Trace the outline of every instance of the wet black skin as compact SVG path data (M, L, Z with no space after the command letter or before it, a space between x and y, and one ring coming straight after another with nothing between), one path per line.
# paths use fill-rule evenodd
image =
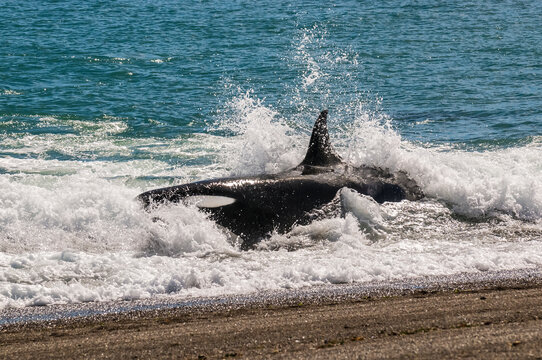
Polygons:
M240 237L242 241L241 247L247 250L271 232L286 233L296 224L303 225L314 220L314 211L332 202L339 190L345 187L355 190L361 194L370 196L379 203L390 201L417 200L424 196L417 184L403 172L391 173L386 170L375 167L353 168L343 163L330 146L326 123L327 112L323 111L317 120L306 157L302 163L295 168L279 174L237 178L227 178L202 181L145 192L137 197L147 209L163 203L177 203L190 196L200 195L223 196L235 199L234 204L213 208L202 209L210 214L211 219Z

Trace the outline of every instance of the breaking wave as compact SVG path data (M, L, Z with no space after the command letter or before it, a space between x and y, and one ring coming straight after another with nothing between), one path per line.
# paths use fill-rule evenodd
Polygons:
M542 148L536 139L524 146L477 152L405 141L390 126L389 119L362 112L349 127L330 112L331 137L343 158L355 165L366 164L407 171L422 187L428 198L422 201L378 205L365 197L343 188L346 216L320 220L309 225L295 227L289 234L274 234L254 250L243 252L204 214L191 207L167 205L154 214L147 214L134 199L139 192L150 188L218 176L278 172L297 164L303 157L310 125L294 129L288 125L291 121L248 94L240 94L231 104L236 116L225 118L220 130L232 132L230 136L196 135L194 139L174 140L166 147L150 138L118 142L114 134L106 131L99 134L100 145L108 151L131 154L144 148L149 156L123 161L72 159L63 161L41 157L19 158L14 152L0 160L2 192L0 196L0 269L0 306L21 306L73 302L144 298L152 296L184 296L215 295L300 287L330 283L341 283L535 267L542 265L542 225L542 185L538 175L542 167ZM42 152L49 146L58 151L67 148L85 153L84 138L79 149L72 137L58 137L50 145L42 138L23 136L18 139L29 154ZM186 156L186 165L176 165L169 160ZM190 164L190 158L207 159Z

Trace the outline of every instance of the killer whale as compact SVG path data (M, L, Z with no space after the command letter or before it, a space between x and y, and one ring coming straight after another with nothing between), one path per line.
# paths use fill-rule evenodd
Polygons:
M403 170L393 173L385 169L367 166L355 167L347 165L331 146L327 125L328 110L323 110L315 122L305 158L298 166L281 173L255 176L212 179L147 191L136 197L147 210L164 203L179 203L192 204L209 214L211 219L240 238L242 249L249 249L272 232L286 233L295 225L305 225L326 213L326 206L332 203L341 189L350 188L361 194L372 197L378 203L421 199L424 195L419 186Z

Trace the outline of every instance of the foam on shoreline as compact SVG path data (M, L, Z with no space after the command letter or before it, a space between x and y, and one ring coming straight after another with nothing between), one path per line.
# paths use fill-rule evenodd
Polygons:
M256 307L278 306L283 307L301 304L315 304L338 303L364 299L432 292L471 291L538 287L542 286L542 273L538 270L523 270L491 272L472 274L459 274L452 276L431 276L399 281L376 281L364 283L319 286L290 290L268 291L239 295L200 297L181 299L174 297L158 297L150 299L131 301L114 301L57 305L41 307L9 308L0 309L0 329L21 326L47 324L58 321L94 320L112 315L129 317L134 314L171 310L191 312L204 312Z

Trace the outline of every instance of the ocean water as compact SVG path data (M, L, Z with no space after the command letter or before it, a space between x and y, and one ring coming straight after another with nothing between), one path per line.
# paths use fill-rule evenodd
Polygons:
M523 269L542 268L542 50L542 3L535 1L337 1L333 3L264 1L25 1L4 0L0 5L0 292L0 308L141 298L213 296L322 285ZM216 177L280 172L298 164L305 154L313 121L322 108L328 108L331 139L342 158L355 165L366 164L407 171L428 195L424 201L379 204L345 189L350 211L343 217L323 219L285 234L274 234L252 251L240 251L204 213L183 205L161 207L154 215L144 212L133 197L149 189ZM155 215L165 221L152 222Z

